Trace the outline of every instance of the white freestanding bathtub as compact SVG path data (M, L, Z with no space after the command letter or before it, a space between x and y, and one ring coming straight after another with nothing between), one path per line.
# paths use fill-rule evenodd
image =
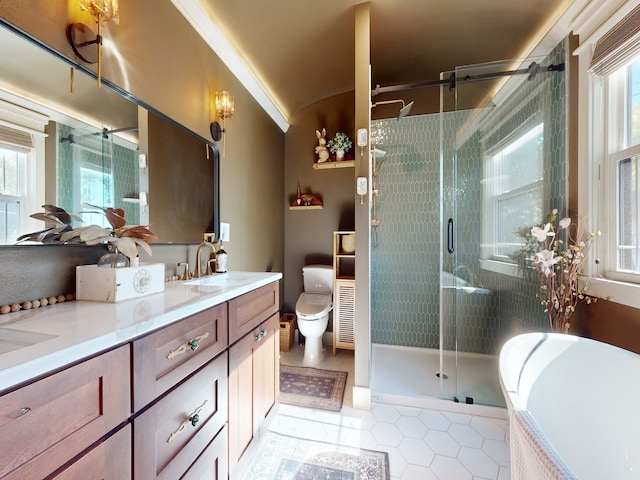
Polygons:
M609 480L640 479L640 355L600 342L570 335L545 333L530 333L517 336L509 340L501 350L499 362L501 385L509 413L510 427L511 480L546 480L551 479Z

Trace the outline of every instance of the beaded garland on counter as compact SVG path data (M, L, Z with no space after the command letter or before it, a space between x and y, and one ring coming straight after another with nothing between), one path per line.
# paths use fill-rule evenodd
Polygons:
M6 314L16 312L20 310L28 310L43 307L49 305L53 305L57 303L62 303L66 301L71 301L75 300L75 293L70 293L66 294L62 294L57 296L52 296L47 298L43 298L30 301L26 301L21 304L20 303L16 303L9 305L4 305L0 306L0 314Z
M75 293L68 293L55 296L28 301L21 303L17 303L2 305L0 307L0 314L2 315L15 312L22 310L27 310L34 309L67 301L75 301ZM165 282L170 282L180 280L180 275L170 275L165 277Z

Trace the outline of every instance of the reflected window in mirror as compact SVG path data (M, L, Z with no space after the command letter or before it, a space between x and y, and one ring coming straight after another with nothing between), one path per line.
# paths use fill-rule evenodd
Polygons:
M39 208L43 196L37 194L38 184L44 179L44 172L38 168L38 158L44 158L44 136L33 129L34 125L24 126L25 119L34 113L0 100L0 244L7 245L14 244L22 231L29 226L33 226L36 222L28 216ZM44 128L41 123L39 128Z
M13 147L2 142L0 133L0 240L2 244L12 244L19 235L20 227L21 204L25 202L27 195L22 187L21 179L25 176L23 172L28 161L28 156L25 152L16 151Z

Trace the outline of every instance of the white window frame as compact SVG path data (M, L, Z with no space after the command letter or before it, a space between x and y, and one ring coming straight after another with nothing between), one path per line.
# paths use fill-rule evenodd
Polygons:
M540 178L532 182L507 192L495 193L495 188L484 186L483 191L484 200L483 241L483 252L484 260L488 260L512 264L516 263L510 256L497 254L497 249L505 249L504 244L496 242L498 234L497 205L501 199L513 198L541 188L544 193L544 179ZM544 139L545 131L545 124L544 119L540 118L535 121L524 124L515 129L498 145L485 153L484 164L484 178L498 177L501 172L497 172L494 163L494 157L513 147L517 142L521 142L526 136L535 134L535 130L540 129ZM523 241L521 246L525 246Z
M578 181L579 185L578 205L579 213L587 218L591 231L601 230L603 234L596 242L584 267L583 286L588 283L588 292L592 295L636 308L640 308L640 284L631 282L622 275L613 275L607 266L611 264L611 235L617 235L616 224L610 224L608 212L615 211L617 203L615 196L606 196L604 188L611 188L614 176L608 167L608 154L611 150L608 134L609 122L605 121L607 100L604 87L605 78L590 74L589 69L596 42L602 38L639 4L638 0L623 2L611 0L604 0L600 2L591 2L573 20L570 26L571 31L579 36L581 43L574 51L574 55L578 57Z
M21 170L21 188L25 189L20 197L20 234L36 231L45 227L41 222L30 217L32 213L42 211L42 206L45 202L45 127L49 120L47 116L34 111L30 108L19 106L20 99L4 92L0 98L0 124L31 134L33 141L33 149L27 156L27 162Z

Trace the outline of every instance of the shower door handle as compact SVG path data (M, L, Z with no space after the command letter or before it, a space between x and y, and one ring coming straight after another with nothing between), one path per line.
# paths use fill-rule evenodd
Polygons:
M452 218L448 218L447 231L447 249L449 254L453 254L454 252L454 222Z

